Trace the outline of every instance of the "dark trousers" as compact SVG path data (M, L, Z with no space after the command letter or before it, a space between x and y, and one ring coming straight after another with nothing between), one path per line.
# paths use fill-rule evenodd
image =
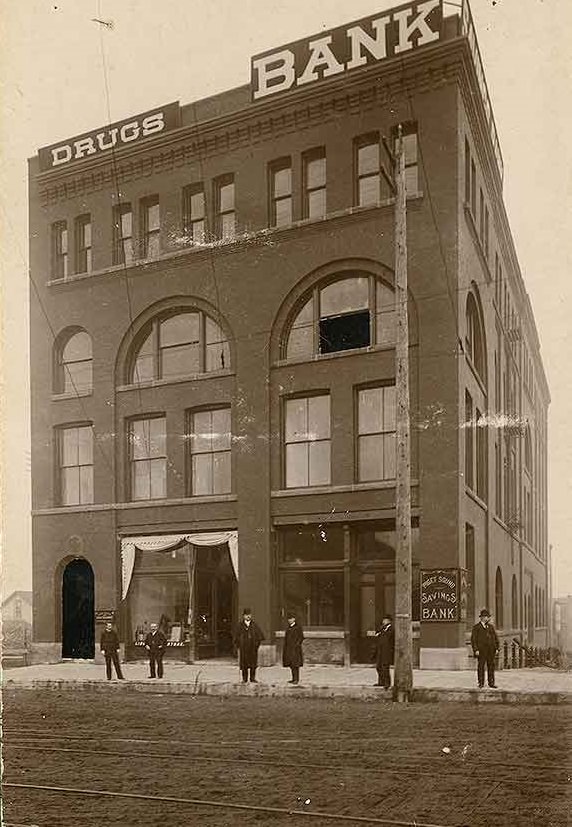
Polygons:
M292 683L298 683L299 681L300 668L296 666L291 666L292 679Z
M251 682L255 682L256 669L256 665L255 667L251 667L241 668L242 682L247 682L249 678Z
M389 664L385 664L377 667L378 679L378 685L381 685L388 689L391 685L391 680Z
M107 679L110 680L112 676L112 671L111 664L113 663L117 677L120 679L123 679L123 677L117 651L110 652L104 652L106 668Z
M152 678L156 678L154 677L163 678L163 652L155 654L149 653L150 677Z
M479 686L484 686L485 674L485 664L487 669L488 679L488 685L493 686L495 682L495 654L482 654L479 651L478 658L477 668L478 682Z

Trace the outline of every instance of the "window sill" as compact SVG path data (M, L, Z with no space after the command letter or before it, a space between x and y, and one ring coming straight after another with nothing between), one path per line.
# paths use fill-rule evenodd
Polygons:
M212 371L168 379L159 379L138 383L134 383L117 386L115 391L122 392L137 391L142 389L162 387L172 385L205 380L213 378L218 378L234 375L234 371L230 369Z
M89 397L93 395L93 389L81 392L71 393L66 393L52 394L51 398L52 402L57 402L65 400L71 400L79 398L84 398Z
M120 511L133 509L165 507L183 505L187 506L211 503L237 502L237 494L226 494L224 495L214 495L166 499L143 500L66 506L56 506L49 508L32 509L32 516L41 516L61 514L103 511Z
M396 485L396 480L388 480L372 482L356 483L348 485L328 486L319 486L309 487L280 489L271 491L271 498L302 496L305 495L312 495L342 493L349 493L372 490L394 489ZM417 479L411 479L411 487L416 487L420 484Z
M472 489L465 485L465 492L468 497L473 500L476 504L480 506L483 511L488 512L488 507L487 503L478 496Z
M395 352L395 343L388 345L379 345L356 348L325 354L314 354L297 358L283 359L274 362L273 367L276 368L298 364L309 364L347 357L353 357L359 355L365 355L370 353ZM410 341L410 348L415 347L416 343Z

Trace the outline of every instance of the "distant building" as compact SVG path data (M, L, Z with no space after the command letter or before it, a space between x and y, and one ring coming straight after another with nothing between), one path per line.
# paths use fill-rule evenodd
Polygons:
M34 628L38 657L92 657L97 624L114 617L128 656L137 657L147 626L158 620L169 634L172 653L190 659L231 655L231 625L248 605L266 634L261 656L273 663L287 611L295 610L305 628L307 661L347 663L369 660L368 634L395 604L395 326L393 197L383 174L385 135L391 147L402 124L406 155L412 436L413 620L422 668L467 666L467 637L481 607L490 607L501 638L546 646L549 600L546 493L548 389L532 312L502 201L503 162L468 2L447 17L437 0L397 8L253 58L252 83L182 107L176 102L46 147L30 160L31 351Z
M558 648L572 659L572 594L566 597L554 598L552 606L553 638L552 645Z

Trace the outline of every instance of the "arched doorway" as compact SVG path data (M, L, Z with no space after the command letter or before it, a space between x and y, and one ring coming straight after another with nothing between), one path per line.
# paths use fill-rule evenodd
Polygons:
M64 568L62 586L62 657L90 659L95 655L94 582L94 577L91 565L85 559L74 559Z

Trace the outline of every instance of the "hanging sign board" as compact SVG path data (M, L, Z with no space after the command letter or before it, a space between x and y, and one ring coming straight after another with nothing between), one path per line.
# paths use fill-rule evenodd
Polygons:
M95 609L95 622L103 624L108 623L115 623L115 610L111 609Z
M180 126L180 109L179 102L174 102L124 120L40 149L38 154L41 171L64 167L71 162L93 157L114 149L119 149L124 146L139 143L149 138Z
M420 571L420 620L426 622L457 622L464 619L462 608L466 618L466 598L462 599L461 580L461 570L456 568L430 569Z
M251 61L251 94L254 101L341 76L362 67L376 63L438 41L441 36L443 16L443 0L425 0L425 2L411 2L289 44L253 57Z

